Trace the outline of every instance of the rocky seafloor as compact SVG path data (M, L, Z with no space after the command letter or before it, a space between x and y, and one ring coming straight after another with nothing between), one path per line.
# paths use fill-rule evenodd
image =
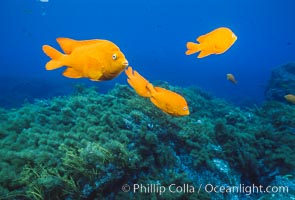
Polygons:
M254 106L250 108L239 108L223 100L216 98L197 88L180 88L162 84L161 86L179 93L187 99L191 114L185 117L172 117L155 108L149 100L138 96L126 85L117 85L106 94L99 93L92 87L79 87L79 91L71 95L37 100L33 103L28 103L19 108L11 109L0 109L0 199L64 199L68 200L85 199L226 199L295 199L295 106L286 102L268 101L261 106ZM263 186L263 191L250 190L252 186ZM239 191L230 190L233 186L240 187ZM269 185L273 190L269 192L264 191ZM283 191L280 186L284 187L287 191Z

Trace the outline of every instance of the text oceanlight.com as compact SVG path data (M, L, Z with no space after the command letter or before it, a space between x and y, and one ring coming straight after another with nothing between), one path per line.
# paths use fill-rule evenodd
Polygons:
M125 184L121 187L123 192L144 193L148 194L149 193L157 193L160 195L165 192L176 193L198 193L202 192L211 193L226 193L239 194L237 193L243 194L250 195L254 193L288 193L289 190L288 186L267 186L265 187L261 185L257 186L253 184L254 185L247 186L243 184L240 184L236 186L220 185L221 186L210 184L205 185L201 184L197 186L190 184L176 185L178 184L171 184L166 186L158 184Z

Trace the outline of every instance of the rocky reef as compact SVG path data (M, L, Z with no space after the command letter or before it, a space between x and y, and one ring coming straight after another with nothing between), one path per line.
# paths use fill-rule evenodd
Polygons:
M272 71L270 79L265 91L265 95L267 100L270 100L285 101L284 96L288 94L294 94L295 96L295 63L291 62L280 66L276 68Z
M0 109L0 199L107 199L257 199L279 199L295 197L295 182L294 178L295 160L295 106L275 101L266 102L262 107L245 108L241 109L214 97L197 88L177 88L162 82L162 86L185 96L189 104L191 115L184 117L172 117L162 112L152 105L149 100L138 96L126 85L116 85L114 89L105 94L98 93L95 88L79 87L79 91L72 95L37 100L33 103L28 103L17 109ZM209 192L211 186L225 187L236 186L252 186L288 186L288 192L265 193L261 192ZM173 192L167 191L170 186Z

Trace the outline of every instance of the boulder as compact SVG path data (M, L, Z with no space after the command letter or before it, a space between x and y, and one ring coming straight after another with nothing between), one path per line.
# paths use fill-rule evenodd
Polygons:
M294 94L295 96L295 62L290 62L292 63L285 64L280 66L272 71L270 79L265 91L265 96L267 100L272 100L285 101L284 96L288 94Z

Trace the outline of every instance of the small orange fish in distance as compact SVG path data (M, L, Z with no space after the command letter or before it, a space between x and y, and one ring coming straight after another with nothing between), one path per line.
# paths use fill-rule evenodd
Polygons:
M153 104L164 112L170 115L175 116L185 116L190 114L189 109L186 100L180 95L176 93L166 89L159 87L153 87L153 85L149 83L147 86L148 90L152 93L150 99Z
M289 95L285 95L284 98L289 102L295 104L295 95L291 94L287 94Z
M199 44L192 42L187 42L187 50L184 54L189 55L199 52L198 58L202 58L212 54L221 54L228 50L234 43L237 39L237 37L230 29L225 27L221 27L214 30L204 35L198 37L197 40Z
M127 80L130 86L135 90L137 94L143 97L149 97L151 96L150 92L147 88L147 86L149 83L149 81L148 81L137 72L138 71L133 70L131 66L129 66L125 71L126 74L128 78Z
M227 79L228 80L235 84L237 84L237 82L234 76L234 75L229 73L229 74L226 75Z
M57 41L65 54L58 51L52 47L48 45L43 45L42 48L45 54L52 59L46 65L46 70L53 70L65 66L67 67L63 74L65 77L72 78L88 78L94 81L99 81L110 80L116 77L128 66L128 62L124 55L120 50L112 41L96 39L92 40L80 40L80 41L67 38L57 38Z

